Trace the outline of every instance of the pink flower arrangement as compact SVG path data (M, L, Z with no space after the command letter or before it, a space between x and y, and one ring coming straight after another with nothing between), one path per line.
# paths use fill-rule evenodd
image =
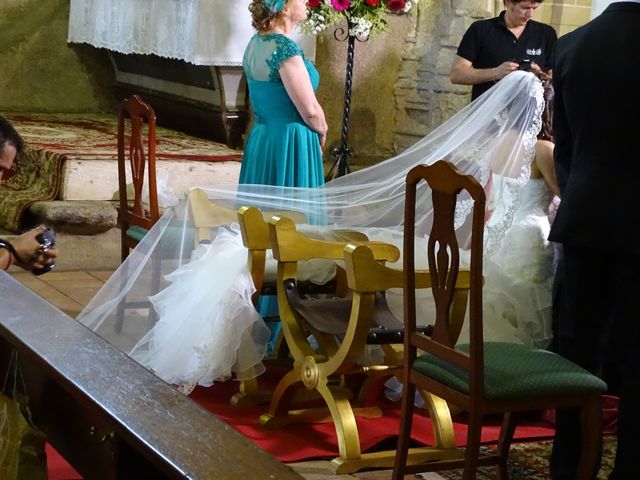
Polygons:
M372 32L385 30L387 26L385 16L389 13L407 13L412 7L412 0L307 0L307 6L308 14L307 19L302 25L303 32L318 33L323 31L329 26L346 19L348 24L349 34L362 39L368 38Z
M331 0L331 5L335 10L340 11L344 11L348 9L351 3L351 0Z

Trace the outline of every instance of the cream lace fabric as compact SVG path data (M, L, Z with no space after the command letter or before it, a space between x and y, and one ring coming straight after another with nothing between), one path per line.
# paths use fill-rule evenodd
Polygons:
M248 7L251 0L71 0L68 36L68 42L85 43L123 53L154 54L164 57L180 59L198 65L241 66L244 49L254 32ZM315 58L315 36L302 40L308 58ZM297 40L303 39L298 35Z
M235 225L211 230L211 244L195 247L196 230L188 203L184 200L177 207L169 209L80 315L78 319L169 382L183 386L185 392L197 384L206 385L229 377L246 378L262 371L260 360L265 348L264 322L255 313L249 300L253 286L247 283L246 255ZM303 213L312 225L299 226L308 230L355 229L366 232L372 240L392 241L402 246L405 176L412 167L444 159L454 164L463 173L472 175L488 188L491 215L486 227L485 248L485 265L496 265L495 275L487 276L485 288L490 291L494 280L505 279L508 287L511 273L491 260L514 239L528 238L529 234L511 235L513 227L523 225L519 220L530 216L521 210L524 187L528 185L530 168L543 105L541 83L532 73L514 72L438 128L401 154L376 165L345 176L314 189L277 187L261 185L232 185L202 186L211 202L234 210L243 205L251 205L270 210L291 210ZM423 244L431 229L432 218L431 195L426 183L418 189L416 241ZM519 295L495 301L512 303L508 306L497 306L495 314L505 317L520 331L518 317L521 306L535 316L544 305L529 298L521 305ZM458 245L468 245L470 201L462 196L456 210ZM123 322L118 316L125 301L144 301L152 300L159 320L145 309L126 309ZM540 251L523 248L518 251L534 260L545 257ZM524 195L531 205L539 205L531 199L542 199L542 193ZM520 293L528 294L527 275L521 281ZM499 293L503 288L501 282L496 284Z

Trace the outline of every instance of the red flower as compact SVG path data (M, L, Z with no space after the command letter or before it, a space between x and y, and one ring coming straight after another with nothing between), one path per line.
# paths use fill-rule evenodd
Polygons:
M389 9L393 11L400 11L404 9L406 4L405 0L387 0L386 4Z
M352 0L331 0L331 3L334 9L339 11L343 11L348 9L350 5L351 1Z
M321 3L322 0L308 0L307 2L307 6L310 8L314 8L318 7Z
M368 6L372 7L376 7L380 2L382 0L365 0L365 2Z

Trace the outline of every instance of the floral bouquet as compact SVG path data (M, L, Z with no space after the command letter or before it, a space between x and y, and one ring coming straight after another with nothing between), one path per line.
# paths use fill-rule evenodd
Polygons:
M386 30L387 24L384 14L391 13L401 14L409 12L413 3L409 0L308 0L307 4L308 12L307 20L301 26L302 31L306 33L319 33L325 30L328 26L338 23L343 19L347 19L349 35L364 39L368 38L371 32Z

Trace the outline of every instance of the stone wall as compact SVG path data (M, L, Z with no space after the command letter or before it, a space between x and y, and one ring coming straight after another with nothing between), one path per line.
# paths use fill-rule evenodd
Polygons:
M394 132L394 147L396 152L404 150L438 126L470 101L470 86L452 85L448 77L450 67L463 34L473 21L497 15L503 8L502 0L421 0L415 21L415 29L405 37L405 46L402 56L402 64L395 86L395 100L396 108ZM551 24L560 36L589 21L591 9L591 0L546 0L536 11L533 19Z
M391 156L394 151L394 131L396 108L394 97L395 86L402 66L405 37L407 33L413 31L417 12L417 8L411 15L389 15L387 18L389 25L388 31L375 34L366 42L356 42L355 46L349 133L349 144L355 149L357 163L364 164ZM331 146L340 144L344 100L347 42L336 40L333 35L334 29L330 28L317 39L316 63L320 72L321 78L317 96L325 112L329 129L324 161L329 164L333 161L329 151Z
M111 92L113 80L113 70L104 52L85 45L70 45L66 42L69 12L69 0L2 0L2 15L0 19L0 63L2 67L0 78L0 112L14 111L45 112L106 112L115 110L115 100Z
M448 79L449 67L461 36L472 21L491 16L502 8L502 0L420 0L409 15L388 17L389 31L372 37L368 42L356 44L349 134L350 143L363 163L379 160L407 147L441 123L468 102L468 87L452 86ZM0 112L15 111L48 112L114 112L115 100L111 90L114 74L105 52L86 45L68 44L66 40L69 9L69 0L3 0L3 15L0 19L0 61L4 67L0 79ZM339 144L343 110L346 43L335 40L331 30L317 40L317 64L322 75L318 96L330 124L327 147ZM534 18L552 24L561 35L588 21L592 0L545 0ZM324 158L331 163L331 155L327 153Z

